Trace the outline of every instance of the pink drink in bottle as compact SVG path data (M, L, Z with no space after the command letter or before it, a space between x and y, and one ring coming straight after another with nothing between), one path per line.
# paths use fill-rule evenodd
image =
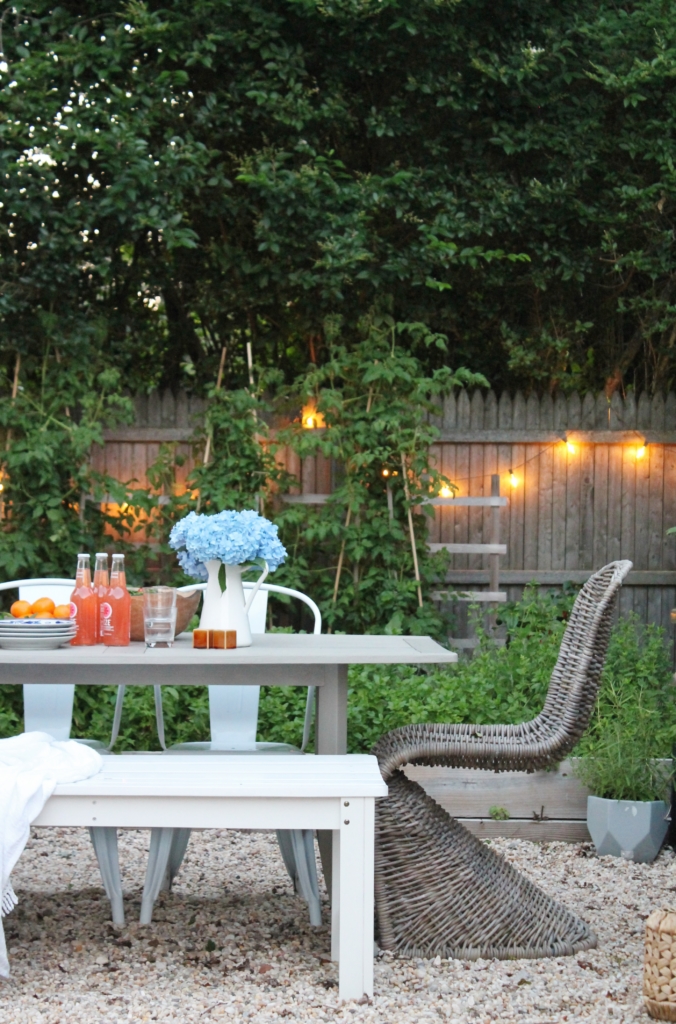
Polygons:
M110 584L103 596L100 603L100 639L106 646L126 646L130 645L131 597L126 586L126 577L124 565L124 555L114 554L112 558L112 566Z
M95 645L97 641L97 623L96 619L97 601L91 581L90 554L78 554L78 560L76 578L76 585L71 595L71 618L75 619L77 631L75 636L71 641L71 645Z
M94 576L94 589L96 597L96 615L97 641L101 641L100 630L100 607L109 587L108 558L107 553L96 553L96 558Z

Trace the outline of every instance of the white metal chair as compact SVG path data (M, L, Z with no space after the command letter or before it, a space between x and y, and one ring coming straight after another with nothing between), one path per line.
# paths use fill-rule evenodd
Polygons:
M75 684L23 684L24 731L44 731L58 740L69 740L71 730ZM112 916L115 924L124 924L124 917L117 845L117 831L111 828L90 827L89 832L98 862L105 890L111 904ZM0 592L17 589L21 600L31 601L41 597L51 598L57 605L68 603L76 583L74 579L58 578L34 578L11 581L0 584ZM108 746L101 741L90 739L79 739L76 741L97 749L101 754L109 754L119 734L125 687L118 687L111 738Z
M305 749L310 735L315 687L308 687L302 744L300 749L289 744L256 742L260 686L227 686L208 686L211 740L207 741L178 744L167 749L165 743L161 687L155 687L158 736L166 754L195 753L258 753L301 755ZM149 856L140 917L141 924L150 924L154 902L161 889L170 889L174 877L180 868L190 838L190 829L176 828L158 828L152 830ZM321 925L321 914L314 848L314 833L310 830L277 830L277 836L283 860L296 890L308 902L311 925ZM271 592L295 598L308 606L314 615L314 634L321 633L321 612L313 600L301 592L272 584L262 584L248 612L252 634L265 633L268 596ZM206 588L206 583L179 589L184 592ZM255 584L244 582L244 589L252 589Z

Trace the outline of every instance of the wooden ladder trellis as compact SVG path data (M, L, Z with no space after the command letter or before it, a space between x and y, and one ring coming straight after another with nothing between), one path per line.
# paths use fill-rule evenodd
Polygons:
M507 594L499 589L500 558L507 554L507 545L500 542L500 509L508 505L508 499L500 495L500 474L492 474L491 479L491 495L484 497L466 497L445 498L441 497L430 499L425 504L444 507L485 507L491 509L491 522L490 543L430 543L428 546L431 552L445 550L453 554L481 554L489 556L489 591L464 591L460 592L436 591L431 594L433 600L442 601L452 596L454 600L467 603L482 603L493 605L506 602ZM458 648L473 649L479 644L477 638L449 638L450 643Z

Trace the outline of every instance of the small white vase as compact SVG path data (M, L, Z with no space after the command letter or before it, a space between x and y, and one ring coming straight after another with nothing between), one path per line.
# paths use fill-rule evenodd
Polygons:
M216 558L205 563L208 575L200 621L200 629L236 630L237 634L237 647L251 646L252 639L248 616L248 612L258 590L268 574L269 568L265 561L265 567L245 601L241 575L248 565L224 564L226 581L226 589L221 592L219 574L222 562Z

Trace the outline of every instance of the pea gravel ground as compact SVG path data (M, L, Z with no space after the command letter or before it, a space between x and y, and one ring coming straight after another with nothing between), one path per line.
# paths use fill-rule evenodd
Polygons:
M210 1022L335 1021L422 1024L444 1021L477 1024L499 1021L539 1024L581 1021L648 1022L641 1000L643 922L652 909L676 902L676 859L667 848L653 865L639 865L613 858L598 859L589 846L504 840L493 843L512 863L591 923L599 938L599 948L574 957L534 961L493 961L401 960L385 953L376 958L374 1000L340 1004L336 993L337 968L329 959L329 928L310 929L302 902L294 896L272 835L265 833L219 832L193 834L188 854L172 893L160 896L152 927L137 926L148 839L147 831L121 832L120 851L129 925L119 932L112 928L93 853L84 829L47 829L35 831L13 877L20 904L5 923L13 977L0 983L0 1024L127 1024L131 1022Z

